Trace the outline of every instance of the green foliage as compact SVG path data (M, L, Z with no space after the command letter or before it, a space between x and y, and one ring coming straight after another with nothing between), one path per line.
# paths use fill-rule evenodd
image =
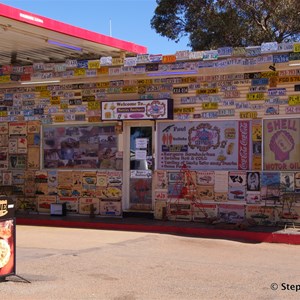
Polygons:
M151 26L160 35L177 42L184 36L188 36L190 41L189 45L194 51L201 50L215 49L219 47L230 46L234 47L259 45L264 42L279 42L300 41L300 0L223 0L219 1L213 0L157 0L157 5L151 22Z

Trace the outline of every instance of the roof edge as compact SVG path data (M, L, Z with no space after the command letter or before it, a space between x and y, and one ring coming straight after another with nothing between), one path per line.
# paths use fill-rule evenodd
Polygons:
M147 54L147 47L130 42L122 40L88 30L65 23L41 16L3 4L0 4L0 16L8 18L21 22L33 25L38 27L57 32L68 35L85 40L101 44L118 49L136 54Z

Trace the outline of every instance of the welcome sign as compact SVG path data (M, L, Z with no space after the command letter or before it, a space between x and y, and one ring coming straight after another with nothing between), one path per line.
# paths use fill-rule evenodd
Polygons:
M166 119L173 119L173 99L161 99L157 100L147 100L113 101L101 101L101 116L102 120L141 120Z

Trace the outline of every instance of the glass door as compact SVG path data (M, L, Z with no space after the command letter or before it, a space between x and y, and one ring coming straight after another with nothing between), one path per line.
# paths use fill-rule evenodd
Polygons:
M152 210L152 173L154 168L153 161L153 147L152 143L153 131L153 126L131 126L129 129L130 140L129 175L129 209L132 210L144 211L148 211Z

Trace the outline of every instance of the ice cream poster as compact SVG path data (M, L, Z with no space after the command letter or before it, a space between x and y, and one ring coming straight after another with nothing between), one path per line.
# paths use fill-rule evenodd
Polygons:
M264 134L264 170L275 171L300 170L300 133L300 119L292 118L287 118L285 119L280 119L264 120L263 126Z

